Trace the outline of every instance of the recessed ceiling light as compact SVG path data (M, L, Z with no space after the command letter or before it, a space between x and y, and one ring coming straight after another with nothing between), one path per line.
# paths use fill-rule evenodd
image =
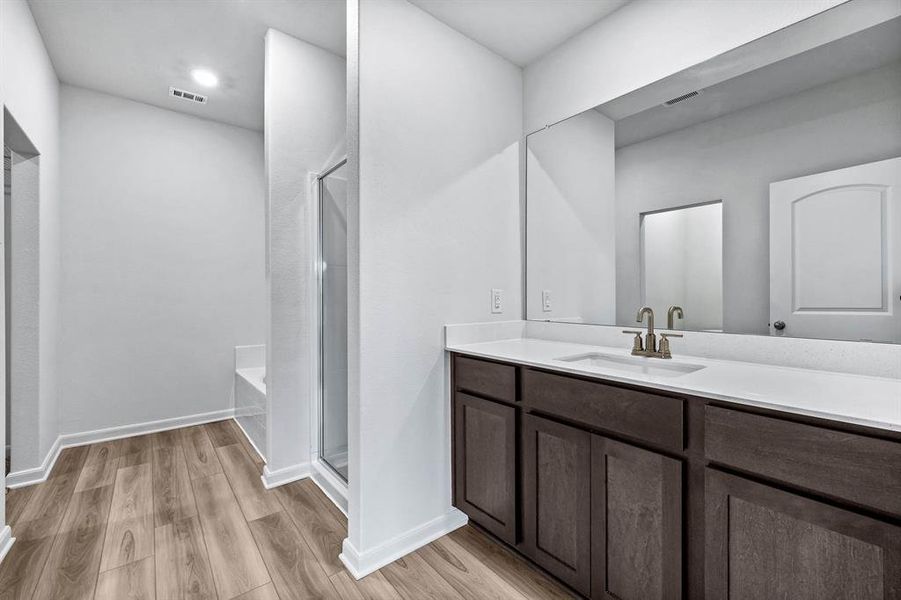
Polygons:
M216 74L206 69L195 69L191 71L192 78L199 84L206 87L213 87L218 86L219 80Z

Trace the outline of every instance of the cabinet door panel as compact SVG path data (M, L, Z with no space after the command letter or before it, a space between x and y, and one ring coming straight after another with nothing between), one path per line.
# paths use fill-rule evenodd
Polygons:
M590 587L590 433L528 414L523 416L523 549L533 560L580 592L587 594Z
M682 597L682 497L681 462L655 453L597 436L592 436L592 597L596 599L639 600L672 600Z
M455 487L456 505L474 521L499 537L512 544L516 542L516 415L515 408L457 392L455 396Z
M778 598L797 600L901 600L901 527L748 480L708 469L706 473L706 582L708 599L750 600Z

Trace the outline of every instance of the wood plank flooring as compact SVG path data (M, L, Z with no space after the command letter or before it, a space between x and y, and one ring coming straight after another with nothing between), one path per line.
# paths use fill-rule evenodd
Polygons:
M348 523L314 483L304 480L266 491L259 478L263 465L232 420L63 450L47 482L7 492L7 517L17 540L0 565L0 600L283 600L306 599L368 600L487 600L568 599L576 596L500 544L474 528L464 527L356 582L337 559Z

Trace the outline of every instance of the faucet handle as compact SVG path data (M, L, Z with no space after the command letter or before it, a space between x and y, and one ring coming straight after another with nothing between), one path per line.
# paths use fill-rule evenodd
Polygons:
M666 333L660 333L661 338L659 348L660 357L666 359L672 358L670 347L669 338L672 337L676 337L680 338L684 336L682 334Z
M642 339L642 332L633 330L623 330L622 333L634 335L632 351L633 354L639 353L644 351L644 347Z

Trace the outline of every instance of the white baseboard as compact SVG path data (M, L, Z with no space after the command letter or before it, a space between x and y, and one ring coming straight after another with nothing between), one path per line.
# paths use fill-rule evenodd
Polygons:
M9 551L16 539L12 535L11 529L9 525L7 525L0 532L0 562L2 562L3 558L7 555Z
M312 463L312 471L311 476L313 481L323 492L329 499L346 517L348 514L348 488L347 483L334 474L329 468L322 464L319 459L315 459Z
M348 538L344 540L341 553L339 558L354 578L358 580L370 574L400 558L465 525L468 521L467 515L452 507L447 513L402 534L372 549L362 553L358 552Z
M275 470L270 470L268 465L264 466L263 473L261 477L264 487L268 490L296 481L309 477L311 474L311 467L310 463L303 463Z
M72 434L65 434L61 436L62 442L62 447L71 447L145 434L174 429L200 424L229 419L234 417L234 408L216 411L122 426L108 428Z
M41 466L35 468L9 473L6 477L6 487L11 488L23 487L46 481L62 449L139 435L151 433L233 418L234 408L211 412L146 422L77 433L60 435L51 448Z
M40 466L23 470L11 472L6 475L5 483L7 488L17 488L40 483L46 480L52 470L59 455L62 449L62 441L60 436L55 440Z

